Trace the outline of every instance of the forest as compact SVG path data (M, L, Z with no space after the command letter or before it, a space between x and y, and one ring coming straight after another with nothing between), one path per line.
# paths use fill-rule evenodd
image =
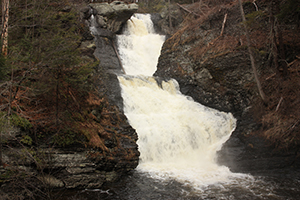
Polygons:
M70 1L32 1L11 1L9 10L8 47L3 47L1 58L1 132L5 132L13 126L19 126L24 131L35 135L35 138L40 138L48 134L53 133L53 141L61 142L60 138L63 137L63 133L71 132L60 146L75 142L72 140L78 135L77 131L73 130L71 124L76 120L80 120L85 114L82 112L89 106L87 102L89 98L93 98L93 93L95 89L93 85L92 73L98 63L93 59L81 57L81 53L79 47L81 43L83 33L85 28L80 19L77 11L71 11ZM24 137L24 141L31 143L31 137Z

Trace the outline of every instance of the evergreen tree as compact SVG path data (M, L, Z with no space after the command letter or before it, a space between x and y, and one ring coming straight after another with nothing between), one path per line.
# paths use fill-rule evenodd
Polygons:
M15 101L13 107L15 112L22 112L22 116L32 120L30 122L43 123L37 126L51 125L55 129L60 130L64 123L68 120L71 112L80 112L80 104L84 103L90 89L89 78L94 64L82 60L78 48L80 44L81 34L79 14L71 9L67 0L26 0L16 0L11 5L11 14L10 27L11 33L9 36L10 43L8 64L9 63L13 66L15 73L13 92L12 96L13 100L18 96L18 100L22 99L23 105L26 101L26 106L14 105L19 102ZM32 112L24 112L30 108ZM18 94L22 92L22 97Z

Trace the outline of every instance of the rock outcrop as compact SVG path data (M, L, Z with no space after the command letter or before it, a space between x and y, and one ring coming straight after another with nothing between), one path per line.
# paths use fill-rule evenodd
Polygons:
M93 8L93 15L97 16L96 17L96 20L99 27L110 31L114 33L120 33L122 30L123 25L127 22L127 21L138 9L138 5L133 3L134 4L126 4L123 2L119 1L115 1L110 4L106 3L94 3L89 5Z
M115 1L109 4L107 3L92 3L81 11L83 20L85 20L90 30L93 35L86 39L84 48L90 49L99 62L99 67L96 71L100 74L98 81L104 83L98 85L100 91L106 94L112 106L116 105L113 116L109 119L113 127L107 127L103 129L100 137L104 139L104 149L89 149L81 148L74 151L56 150L48 151L51 156L51 161L49 167L57 169L61 169L59 177L64 183L64 187L69 188L99 188L103 183L116 181L122 175L127 172L134 169L138 164L139 154L136 143L137 135L135 131L128 123L126 118L120 110L123 108L120 87L117 78L117 74L123 73L114 44L115 34L120 33L123 26L132 15L137 11L138 7L136 4L126 4L120 1ZM93 114L98 118L97 115L101 118L101 113L97 113L97 108Z
M260 124L254 120L255 113L251 112L251 106L254 100L258 98L258 93L252 71L243 30L241 26L241 19L239 9L237 4L228 2L227 4L211 6L210 12L205 13L205 6L199 15L195 16L192 11L199 8L192 5L186 5L186 9L192 12L188 12L177 6L177 11L171 11L177 13L181 13L181 18L185 18L185 23L176 27L176 32L172 34L164 44L155 75L166 79L173 78L178 81L183 94L190 96L196 101L204 105L223 111L232 113L238 119L237 128L219 153L219 163L229 166L232 171L239 172L257 172L299 166L299 159L297 159L297 150L287 151L288 152L275 151L273 146L268 146L266 141L262 138L250 134L259 129ZM252 38L255 43L256 53L255 58L261 72L266 64L266 56L263 50L263 44L265 39L262 32L260 36L253 32ZM156 15L156 25L162 30L168 33L168 29L164 28L169 19L162 14L160 17ZM254 7L247 4L245 8L246 13L254 11ZM221 28L226 14L227 18L223 34L221 36Z
M110 130L106 129L107 133L101 133L107 135L105 141L106 151L99 148L91 147L81 147L77 145L73 147L57 148L48 148L42 145L36 150L21 146L16 143L17 147L6 149L2 152L3 156L3 163L9 164L1 174L11 174L8 176L13 176L13 172L23 173L27 177L31 179L37 179L33 185L37 184L37 187L65 188L69 189L100 188L104 183L113 182L129 171L133 170L138 164L139 154L136 143L137 137L135 132L125 121L120 126L118 130L115 128ZM13 144L16 138L20 137L22 133L15 130L13 138L8 138L7 142Z
M94 54L96 58L100 61L100 70L104 75L102 78L105 83L106 87L106 93L111 103L118 106L122 111L123 105L119 83L117 79L117 74L121 74L124 73L119 59L117 53L115 42L115 35L121 32L124 25L137 10L138 9L138 5L134 3L130 4L126 4L120 1L115 1L109 4L107 3L92 3L87 7L82 10L82 18L85 19L91 31L95 38L96 48Z

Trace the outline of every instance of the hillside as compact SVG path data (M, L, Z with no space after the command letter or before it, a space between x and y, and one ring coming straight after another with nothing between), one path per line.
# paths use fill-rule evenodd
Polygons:
M156 74L158 76L168 78L175 78L179 83L183 93L192 97L196 101L213 108L224 111L233 113L238 120L238 127L221 151L220 162L230 166L233 170L242 171L265 169L274 169L278 167L290 167L299 164L299 146L300 142L299 125L299 67L300 61L299 10L293 8L300 3L293 1L284 1L270 4L274 1L242 1L247 20L245 24L250 34L251 46L262 89L268 99L264 102L261 98L254 78L249 55L247 42L238 1L210 1L206 0L190 4L178 4L174 6L172 18L175 29L171 30L164 26L160 26L161 30L170 33L168 38L163 47ZM170 22L167 16L156 24L165 25ZM176 26L178 20L180 15L183 22ZM255 164L255 157L259 159L261 163Z
M115 105L109 102L107 95L108 89L104 82L107 78L102 64L94 55L97 38L90 33L89 25L86 16L91 9L88 5L89 1L38 1L20 1L10 1L9 19L8 52L6 57L1 54L0 89L0 134L1 138L0 155L0 199L50 199L54 188L68 189L97 188L101 187L104 183L116 181L121 176L137 166L139 157L136 143L137 137L135 130L131 128L121 110ZM130 17L133 13L131 11L126 14Z

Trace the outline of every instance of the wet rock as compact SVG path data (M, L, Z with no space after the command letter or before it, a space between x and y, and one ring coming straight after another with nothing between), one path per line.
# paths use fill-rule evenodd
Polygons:
M38 178L41 182L49 187L54 188L60 188L64 187L64 183L60 180L54 177L55 176L48 175L44 175L42 176L38 176Z
M109 16L113 14L114 14L115 11L114 10L111 5L110 5L107 3L92 3L94 4L90 4L90 8L91 7L94 9L93 14L95 14L105 16Z
M213 78L208 69L204 68L199 72L200 73L195 74L194 79L195 79L199 82L203 82L208 80L209 79L213 79Z
M100 63L98 71L102 73L101 81L104 81L105 89L99 87L99 92L104 90L111 104L117 105L119 109L123 110L123 104L121 95L121 91L118 80L117 75L125 73L124 72L121 65L117 55L115 42L116 38L115 35L121 32L123 27L127 21L138 9L138 5L134 3L130 4L126 4L121 1L115 1L111 3L91 3L88 7L81 10L82 14L82 18L91 26L93 34L95 37L95 42L96 48L94 52L95 57L99 60ZM93 14L96 19L96 24L91 20Z
M103 184L105 181L105 175L104 175L100 173L93 173L91 174L81 174L64 177L63 179L65 183L65 188L72 189L76 188L79 189L85 189L96 188L100 188Z
M67 167L66 170L68 173L73 174L83 174L90 173L94 173L96 169L92 167Z
M166 33L162 31L161 27L158 25L161 20L163 20L162 16L160 15L162 14L156 13L152 13L151 15L151 19L153 23L155 32L163 35L166 34Z
M96 47L95 43L93 42L95 41L88 40L87 41L83 41L81 44L80 49L95 49Z

